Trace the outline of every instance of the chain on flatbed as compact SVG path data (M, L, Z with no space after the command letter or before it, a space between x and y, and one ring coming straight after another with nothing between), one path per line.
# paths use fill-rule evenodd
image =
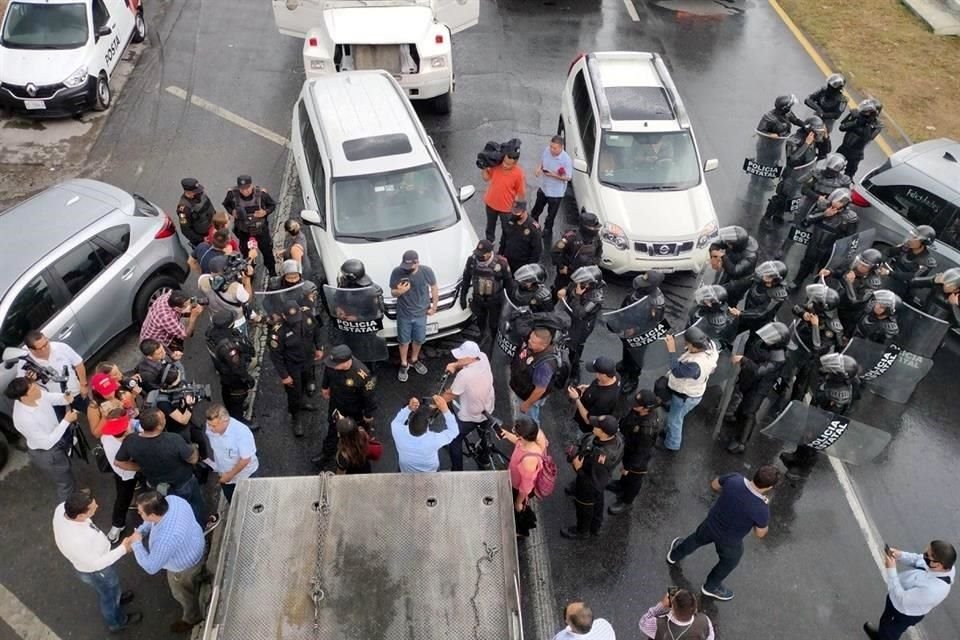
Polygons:
M329 482L333 474L329 473L320 474L321 482L321 489L320 496L316 510L317 514L317 526L316 557L314 573L310 583L311 587L310 596L314 606L314 621L313 628L315 640L321 640L320 617L320 609L322 602L326 596L323 580L323 554L326 532L328 528L330 508L328 492Z

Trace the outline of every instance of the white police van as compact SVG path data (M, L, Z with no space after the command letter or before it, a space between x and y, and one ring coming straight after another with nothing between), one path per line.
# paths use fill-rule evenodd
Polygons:
M0 106L14 112L37 116L63 116L76 114L91 108L105 111L112 102L110 79L129 43L143 41L147 35L141 0L10 0L0 28Z

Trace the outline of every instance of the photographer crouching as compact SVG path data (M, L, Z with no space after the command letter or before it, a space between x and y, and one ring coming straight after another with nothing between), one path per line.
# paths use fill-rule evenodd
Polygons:
M162 294L151 304L140 330L140 341L152 339L174 352L183 350L184 341L193 335L204 307L208 301L204 298L192 298L182 291L174 290ZM185 316L187 320L186 325L182 321Z
M486 211L486 220L485 238L492 243L496 240L496 228L498 218L503 232L512 212L514 202L525 197L525 173L518 163L521 143L519 139L512 139L504 143L487 142L483 151L478 154L476 164L481 171L483 180L489 184L484 199Z

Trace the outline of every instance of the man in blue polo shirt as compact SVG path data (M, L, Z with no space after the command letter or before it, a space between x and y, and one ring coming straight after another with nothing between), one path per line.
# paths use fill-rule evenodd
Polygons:
M535 220L539 222L539 216L546 205L547 211L543 231L545 236L549 238L553 227L554 221L567 188L567 183L571 180L573 171L572 160L563 147L563 138L555 135L548 146L544 150L540 162L535 169L535 175L541 179L541 183L538 189L535 204L529 215Z
M701 588L704 595L720 600L731 600L734 596L734 592L723 585L723 580L736 568L743 554L743 539L752 530L757 539L767 536L770 513L766 494L778 484L781 474L775 466L767 464L759 467L752 481L737 473L726 474L712 480L711 489L720 494L703 521L694 532L685 538L673 538L666 559L672 566L704 545L713 544L720 559L708 575Z

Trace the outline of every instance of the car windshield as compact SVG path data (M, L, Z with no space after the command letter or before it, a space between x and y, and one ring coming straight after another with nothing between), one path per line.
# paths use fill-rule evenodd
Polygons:
M71 49L83 46L88 41L88 30L86 7L83 3L57 4L37 4L16 2L11 5L3 28L2 45L9 48L30 49Z
M394 172L345 178L333 181L333 228L336 239L378 241L443 229L459 221L459 213L438 168L433 163L418 167Z
M625 133L603 132L598 161L599 180L604 185L627 191L652 190L678 190L693 187L699 183L700 173L692 136L686 131L661 133Z

